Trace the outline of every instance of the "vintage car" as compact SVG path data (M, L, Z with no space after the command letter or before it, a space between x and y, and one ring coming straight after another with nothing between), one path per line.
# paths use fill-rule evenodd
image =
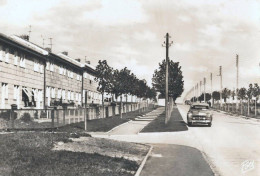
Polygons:
M187 114L187 120L188 126L190 126L194 124L207 124L209 126L213 125L212 124L212 118L213 120L212 114L209 110L209 105L205 103L192 103L194 104L190 105L190 108Z

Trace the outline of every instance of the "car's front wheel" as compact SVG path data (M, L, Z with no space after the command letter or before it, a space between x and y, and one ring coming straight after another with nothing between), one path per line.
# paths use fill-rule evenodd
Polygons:
M192 123L190 122L188 122L188 126L192 126Z
M209 124L208 122L208 126L211 127L212 125L211 121Z

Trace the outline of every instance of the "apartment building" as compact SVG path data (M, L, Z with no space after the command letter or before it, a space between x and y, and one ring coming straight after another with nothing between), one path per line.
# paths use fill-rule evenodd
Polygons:
M0 98L0 108L4 109L7 108L9 109L11 104L17 104L18 108L27 107L31 106L39 108L43 107L44 75L44 68L45 58L48 54L48 52L28 42L24 41L23 44L18 44L23 40L16 36L8 37L0 33Z
M101 105L102 103L102 95L97 91L98 83L95 79L95 67L94 67L88 63L85 63L84 67L83 80L84 78L83 89L83 98L84 104L86 99L88 105ZM87 99L84 97L87 96Z
M97 90L97 84L94 78L95 72L95 68L88 64L83 64L69 57L67 52L56 54L50 52L28 41L17 36L13 36L9 37L3 34L0 34L0 109L10 109L12 104L16 104L19 109L33 108L40 109L52 106L60 105L65 103L71 106L82 106L84 102L85 92L88 92L88 103L98 104L101 103L100 95Z
M50 53L46 60L46 93L45 97L46 105L49 106L58 105L64 103L74 106L82 106L82 75L83 71L82 67L84 65L69 57L67 52L63 53L57 54Z

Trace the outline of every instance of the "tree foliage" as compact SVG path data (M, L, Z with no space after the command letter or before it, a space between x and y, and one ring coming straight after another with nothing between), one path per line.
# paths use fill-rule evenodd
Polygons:
M105 91L109 93L111 90L111 81L113 69L108 65L106 60L101 61L100 59L96 68L96 75L95 79L98 83L98 91L100 91L103 95Z
M172 97L174 101L179 97L180 97L184 90L184 84L183 77L181 69L181 66L179 66L179 62L174 62L171 60L169 60L169 78L168 76L169 94L168 92L169 97ZM156 69L153 75L152 82L154 87L156 91L160 92L161 96L164 97L165 97L165 78L166 64L166 60L163 60L162 63L159 63L159 69Z

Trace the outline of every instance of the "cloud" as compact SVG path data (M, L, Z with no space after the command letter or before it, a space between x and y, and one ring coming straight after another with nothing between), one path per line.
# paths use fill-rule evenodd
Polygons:
M94 65L100 60L106 59L111 66L120 68L127 66L141 78L151 80L153 72L165 57L165 48L161 47L166 32L170 33L173 44L168 51L170 59L180 62L185 80L185 92L190 89L205 76L209 80L210 71L213 73L213 84L215 89L219 89L219 77L217 77L220 64L224 69L223 85L231 88L235 86L235 55L239 54L241 62L241 85L245 85L259 78L255 75L258 68L259 59L260 19L260 3L255 0L199 0L195 1L185 0L181 1L173 0L158 1L154 0L128 0L124 1L118 0L111 1L105 0L78 0L74 1L62 0L45 1L41 0L36 1L30 0L17 1L9 0L4 3L0 3L0 28L2 32L9 34L22 34L28 32L28 25L32 25L31 41L42 44L41 34L45 39L45 46L49 43L48 38L52 36L54 45L54 52L68 51L70 56L74 58L86 58Z

